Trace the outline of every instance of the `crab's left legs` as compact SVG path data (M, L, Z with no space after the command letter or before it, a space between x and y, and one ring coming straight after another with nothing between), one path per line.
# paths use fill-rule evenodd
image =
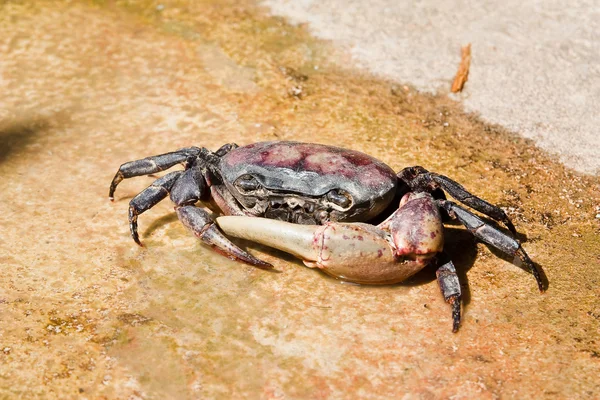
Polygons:
M148 187L133 198L129 204L129 220L131 236L138 245L142 246L138 233L138 216L148 210L161 201L168 195L174 185L181 176L183 172L179 171L174 171L156 180Z
M195 147L181 149L176 151L129 162L122 164L112 180L109 190L109 198L113 200L115 191L119 183L124 179L156 173L170 168L178 164L183 163L190 157L199 155L202 149Z
M461 185L457 182L445 176L428 171L421 166L404 168L398 175L401 180L408 184L412 191L429 191L440 188L447 192L455 199L497 221L503 222L513 235L516 235L516 229L504 211L500 208L470 193Z
M458 219L474 236L510 256L518 256L522 262L531 272L536 280L540 292L544 292L544 285L540 273L518 241L486 223L474 214L450 201L444 200L437 200L438 205L445 209L451 217Z
M261 268L272 268L271 264L265 262L244 251L233 243L220 231L207 211L193 205L202 198L206 192L206 185L199 168L193 167L184 171L178 171L172 172L158 179L131 200L129 208L129 218L131 234L135 242L141 246L139 238L137 220L139 215L151 208L169 195L171 199L176 205L176 210L179 220L202 241L207 244L213 246L219 251L229 257L240 260Z
M153 182L151 185L137 195L130 201L129 208L129 220L131 233L132 237L137 244L141 246L137 229L137 222L138 216L151 208L162 200L168 195L175 204L179 206L193 204L200 200L206 192L206 185L201 170L197 167L193 167L184 171L177 171L169 173Z

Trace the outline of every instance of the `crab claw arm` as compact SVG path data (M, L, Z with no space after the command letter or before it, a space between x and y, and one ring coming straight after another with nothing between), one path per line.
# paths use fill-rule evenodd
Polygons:
M513 256L518 256L526 267L530 270L535 279L539 289L542 294L545 290L544 284L539 271L527 254L518 241L489 225L472 213L452 202L444 200L438 200L438 204L446 210L450 216L457 219L477 238L487 243L508 255Z
M193 234L206 244L213 246L220 252L233 259L240 260L257 267L267 269L271 269L272 265L255 257L241 249L230 241L219 229L206 210L193 206L185 206L176 208L178 217L185 227L189 229Z
M460 324L461 316L461 289L459 280L454 266L452 261L448 261L438 268L436 271L437 280L443 296L446 302L452 305L453 332L457 332Z
M217 223L226 234L260 243L290 253L304 260L305 265L312 268L316 267L328 274L346 281L368 284L389 284L401 282L424 267L434 254L408 254L397 256L390 234L372 225L359 223L328 223L324 225L301 225L277 220L240 216L225 216L217 218Z

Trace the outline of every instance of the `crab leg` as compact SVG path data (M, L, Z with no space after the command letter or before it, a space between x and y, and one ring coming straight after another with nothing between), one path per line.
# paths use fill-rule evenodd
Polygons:
M461 289L459 280L454 266L452 261L448 261L436 270L436 275L438 283L445 301L452 306L453 328L453 332L457 332L460 324L461 316Z
M120 166L111 183L109 191L109 199L114 200L114 193L118 184L124 179L143 175L147 175L162 171L184 162L191 156L199 155L200 149L195 147L181 149L176 151L125 163Z
M457 219L477 238L487 243L506 254L512 256L518 256L524 265L530 270L536 281L540 292L544 293L545 287L540 272L524 250L519 242L495 228L487 224L474 214L452 202L444 200L438 200L438 204L445 209L446 209L450 216Z
M453 197L462 203L484 214L497 221L504 223L505 225L513 235L517 234L516 228L502 209L470 193L461 185L455 181L445 176L433 173L430 173L431 179L437 183Z
M464 204L480 212L497 221L503 222L512 234L516 235L516 229L504 211L500 208L470 193L461 185L455 181L443 175L430 172L419 166L409 167L402 170L397 176L408 185L414 191L431 191L432 189L441 188L448 193L454 198Z
M234 259L240 260L260 268L271 269L272 265L257 258L241 249L230 241L218 228L206 210L193 206L184 206L176 208L178 217L185 227L189 229L193 234L206 244L216 247L218 251Z
M129 220L131 236L138 245L142 246L138 233L138 225L137 220L139 215L156 205L167 196L175 183L182 174L181 170L176 172L172 172L156 180L147 188L134 197L130 202L129 207Z

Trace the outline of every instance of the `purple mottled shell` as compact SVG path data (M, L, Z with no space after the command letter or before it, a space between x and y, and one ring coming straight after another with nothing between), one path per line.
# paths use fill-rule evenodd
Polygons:
M220 170L225 181L232 183L242 175L249 174L253 176L265 187L271 190L295 193L310 196L321 196L334 189L341 189L351 194L357 205L368 203L379 208L391 202L397 182L396 174L389 166L370 156L360 152L326 145L284 141L261 142L234 149L221 159Z

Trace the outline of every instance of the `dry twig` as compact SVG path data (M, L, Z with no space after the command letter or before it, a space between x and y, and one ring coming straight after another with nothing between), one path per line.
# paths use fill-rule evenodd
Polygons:
M470 43L461 48L461 61L456 75L452 84L451 91L454 93L462 91L463 88L468 78L469 71L471 59L471 44Z

